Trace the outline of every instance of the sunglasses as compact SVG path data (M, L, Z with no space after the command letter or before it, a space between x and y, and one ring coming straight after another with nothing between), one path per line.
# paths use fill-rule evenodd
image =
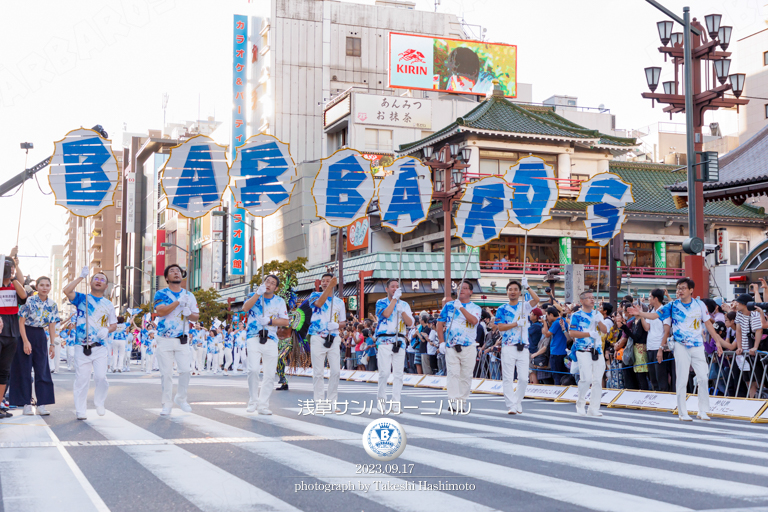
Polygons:
M92 280L96 282L106 283L107 281L106 279L99 277L93 277L93 279Z

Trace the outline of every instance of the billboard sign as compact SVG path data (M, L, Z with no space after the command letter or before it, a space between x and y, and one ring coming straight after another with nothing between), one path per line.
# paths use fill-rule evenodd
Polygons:
M356 220L355 222L348 227L346 250L351 251L367 248L369 244L370 223L368 217L364 217Z
M447 38L437 38L391 32L389 36L389 57L388 86L394 88L429 90L462 94L485 95L493 89L492 81L497 78L505 96L512 98L517 97L517 49L516 45Z
M431 101L427 99L420 99L360 94L355 94L354 103L354 109L355 123L364 124L426 129L430 129L432 125L432 116Z

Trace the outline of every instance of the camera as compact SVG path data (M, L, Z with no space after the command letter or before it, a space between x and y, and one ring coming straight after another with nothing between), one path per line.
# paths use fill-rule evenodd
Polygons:
M753 311L756 307L761 309L765 311L768 311L768 303L764 303L748 302L747 305L746 305L749 311Z
M545 290L544 290L546 294L550 294L552 290L551 289L550 287L546 287Z
M546 273L545 279L544 280L549 283L552 288L554 284L554 283L559 281L560 279L559 275L561 270L557 269L552 268L554 269L549 269Z

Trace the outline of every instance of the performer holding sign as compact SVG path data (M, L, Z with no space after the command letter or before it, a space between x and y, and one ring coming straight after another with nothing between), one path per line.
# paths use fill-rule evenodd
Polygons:
M105 345L108 335L116 329L117 320L112 302L103 296L108 284L108 277L102 272L95 273L90 281L91 293L87 295L74 291L82 280L88 277L88 267L83 267L80 276L63 289L63 293L77 309L76 329L75 364L76 377L73 388L75 407L78 421L87 419L87 396L92 370L95 384L94 404L100 417L106 414L105 403L109 385L106 377L107 369L108 350ZM86 307L88 316L86 327Z
M378 324L376 335L378 349L377 358L379 374L378 387L378 408L383 411L383 403L386 399L387 382L392 371L394 375L392 398L394 402L400 402L403 383L405 352L404 347L406 343L406 327L411 327L414 321L410 306L405 302L400 300L402 293L397 279L392 278L387 281L386 289L387 297L378 300L376 304L376 313Z
M340 348L341 338L338 331L346 326L346 315L344 302L339 298L332 295L338 280L329 273L325 273L321 279L321 286L322 292L313 292L309 299L309 304L312 308L312 315L308 333L310 337L310 349L313 373L314 399L316 403L324 398L324 369L326 357L330 368L330 373L326 397L334 407L338 399L338 388L340 376ZM335 412L342 412L337 407Z

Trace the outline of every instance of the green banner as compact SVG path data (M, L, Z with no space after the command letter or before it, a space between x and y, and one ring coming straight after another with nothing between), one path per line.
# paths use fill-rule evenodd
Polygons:
M655 241L654 244L654 266L658 269L667 269L666 241ZM666 275L666 270L657 270L655 275Z
M559 237L559 260L560 264L572 264L572 242L570 237Z

